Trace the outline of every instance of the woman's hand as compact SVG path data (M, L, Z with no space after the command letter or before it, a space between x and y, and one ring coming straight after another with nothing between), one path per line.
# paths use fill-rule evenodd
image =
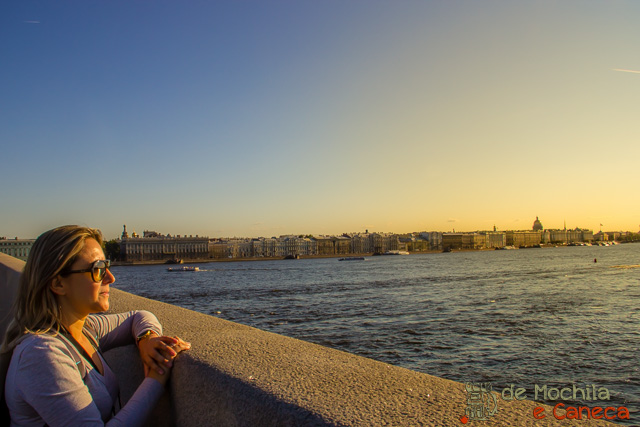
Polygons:
M171 346L176 345L178 341L173 338L165 336L158 336L156 335L143 338L138 343L139 352L142 361L146 366L162 375L166 369L172 366L171 360L176 356L177 352L172 349Z
M149 369L148 365L144 364L145 377L153 378L157 381L164 387L169 379L170 373L170 368L164 368L162 375L155 370Z
M171 345L170 347L178 354L191 348L191 343L187 342L176 336L172 337L176 342L177 343Z
M145 371L145 375L153 378L164 384L166 383L173 359L182 351L190 349L191 345L178 337L156 336L158 335L147 338L143 338L138 344L141 358L144 364Z

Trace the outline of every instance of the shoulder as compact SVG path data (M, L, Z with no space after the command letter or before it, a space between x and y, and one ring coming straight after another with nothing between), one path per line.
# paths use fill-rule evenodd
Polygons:
M18 360L31 359L46 361L51 360L59 360L61 356L72 360L73 357L67 345L62 340L64 339L60 336L54 336L51 334L28 334L16 347L13 353L12 361L17 358Z
M62 378L76 378L82 383L82 378L70 349L62 340L62 337L57 337L47 334L31 334L15 347L10 363L8 376L19 384L41 387L46 386L52 378L59 383Z
M14 352L35 351L46 351L55 348L66 348L65 344L61 340L61 336L55 336L52 334L46 333L44 334L27 334L15 348Z

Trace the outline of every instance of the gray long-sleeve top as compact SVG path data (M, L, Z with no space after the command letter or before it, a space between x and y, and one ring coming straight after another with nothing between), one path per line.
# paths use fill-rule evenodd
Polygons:
M163 385L151 378L145 378L127 404L112 418L112 411L118 398L118 384L116 376L100 354L104 371L104 377L85 358L81 359L87 369L84 382L67 345L60 338L45 334L31 334L14 349L5 384L5 395L13 426L74 426L78 425L89 426L131 426L143 424L163 391ZM84 328L97 338L101 351L134 343L136 337L150 329L162 336L162 329L154 314L144 311L133 311L128 313L105 315L89 315Z

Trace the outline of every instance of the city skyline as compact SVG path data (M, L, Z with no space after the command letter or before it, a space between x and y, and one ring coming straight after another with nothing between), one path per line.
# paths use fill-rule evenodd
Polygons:
M3 174L0 189L0 236L30 238L61 224L77 224L100 228L107 239L119 235L124 223L168 233L216 236L270 236L284 234L337 234L365 230L400 233L428 230L530 229L536 214L547 228L583 228L637 232L640 227L640 200L634 196L638 180L640 69L638 57L640 4L568 1L481 2L256 2L176 2L43 3L30 0L0 4L0 51L4 65L0 70L0 156Z
M291 236L330 236L357 235L370 233L403 235L414 234L418 234L424 232L457 233L492 232L493 231L503 232L512 231L530 231L534 228L535 222L539 220L537 216L528 228L514 228L510 229L497 227L497 226L485 229L457 229L453 228L445 230L439 229L431 229L413 230L400 232L393 230L380 230L370 229L342 231L334 233L323 233L303 232L297 233L285 232L275 235L210 235L198 232L192 233L186 233L178 231L170 231L145 227L138 229L134 227L130 227L125 224L121 225L119 232L114 233L106 230L100 227L95 227L102 231L105 241L119 239L123 232L124 226L129 236L136 235L143 238L143 234L147 232L161 236L186 237L206 237L212 239L236 239L267 238ZM601 231L606 233L617 232L627 233L625 232L639 233L635 230L611 229L602 226L596 229L585 227L564 225L557 227L547 227L542 224L543 230L591 230L594 234ZM33 239L37 238L39 234L31 236L19 236L11 233L8 235L0 235L0 239ZM81 224L79 225L92 226L87 224Z

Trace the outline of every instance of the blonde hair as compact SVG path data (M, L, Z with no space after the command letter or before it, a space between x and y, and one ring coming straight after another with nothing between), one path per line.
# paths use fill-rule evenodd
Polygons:
M51 331L59 332L61 325L61 312L50 286L54 278L61 274L73 264L84 247L87 238L95 239L102 246L103 240L101 232L97 229L72 225L66 225L48 231L39 236L33 244L19 282L18 290L13 309L14 317L7 330L1 352L7 352L12 350L25 333L41 334Z

